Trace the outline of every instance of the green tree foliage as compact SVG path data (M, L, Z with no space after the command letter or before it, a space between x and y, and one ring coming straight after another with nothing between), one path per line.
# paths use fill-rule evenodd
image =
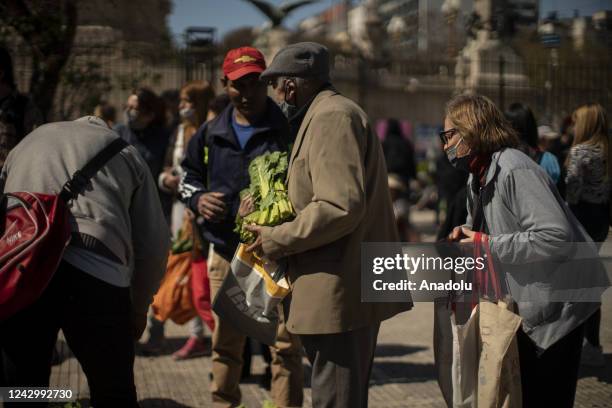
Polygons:
M58 110L59 120L72 120L84 114L91 114L96 106L112 89L111 79L102 72L102 68L100 63L93 61L89 61L83 64L78 64L71 60L64 69L61 76L61 86L59 87Z

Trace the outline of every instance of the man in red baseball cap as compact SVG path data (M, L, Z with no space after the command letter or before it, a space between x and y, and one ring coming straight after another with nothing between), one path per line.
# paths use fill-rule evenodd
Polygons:
M231 102L216 118L204 124L190 141L183 164L184 176L179 186L182 201L202 220L200 231L204 240L211 243L211 249L207 260L212 298L214 299L230 269L230 262L239 243L239 237L234 231L236 217L240 202L240 192L249 186L248 165L254 158L267 152L288 150L290 134L286 118L276 103L267 96L267 83L260 81L260 74L266 67L264 58L260 51L251 47L242 47L228 52L223 63L223 77L221 81ZM228 321L215 315L215 326L212 342L212 373L211 391L214 407L234 407L240 405L241 397L239 385L245 336ZM271 391L276 407L301 407L303 400L303 373L299 339L287 331L283 323L279 327L277 344L271 350L273 355Z
M257 73L259 74L265 70L266 66L265 60L260 51L255 48L246 46L231 50L227 54L224 60L223 66L223 70L225 77L231 80L236 80L245 75L252 73Z
M237 120L239 124L244 125L260 116L266 107L267 88L265 83L261 81L259 77L266 67L265 59L260 51L252 47L242 47L228 51L223 63L223 71L224 77L222 80L223 85L226 89L231 102L236 107L238 115Z

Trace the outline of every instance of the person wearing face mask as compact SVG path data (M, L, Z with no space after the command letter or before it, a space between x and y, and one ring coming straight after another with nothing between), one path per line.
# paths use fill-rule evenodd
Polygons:
M176 236L178 230L181 226L185 217L194 218L193 213L186 209L182 202L176 199L178 195L178 186L182 173L180 163L184 157L185 149L189 141L206 118L208 111L209 105L215 95L212 86L206 81L192 81L182 87L179 94L180 100L178 107L180 122L169 143L165 158L164 169L158 178L158 189L173 199L170 220L172 235ZM177 360L182 360L207 354L209 350L205 343L203 321L197 316L190 321L190 336L184 345L172 356ZM146 343L140 344L139 352L148 355L156 355L161 352L164 344L164 323L159 321L150 313L148 317L148 339Z
M169 139L169 134L165 127L165 114L163 101L152 91L147 88L139 88L134 90L128 98L125 113L125 123L116 125L115 129L124 140L134 146L142 156L146 162L154 178L157 179L162 171L164 166L164 161Z
M259 236L247 250L257 251L272 259L288 257L288 272L292 293L287 328L299 336L312 367L312 407L358 408L367 406L369 380L379 328L382 321L411 308L413 303L361 303L361 242L397 242L399 238L390 195L382 146L372 129L369 119L361 108L334 89L329 80L329 52L322 44L305 42L290 45L280 50L262 77L271 84L289 120L292 132L296 135L288 172L288 193L297 214L294 220L275 227L248 227Z
M180 92L179 112L180 118L180 122L178 127L170 140L166 154L164 171L159 175L158 183L161 190L173 195L177 195L179 182L182 174L182 170L180 164L184 156L186 148L191 138L206 119L209 109L209 105L215 96L212 86L206 81L192 81L183 86ZM172 229L174 233L180 226L184 206L179 202L175 202L173 210Z
M169 133L165 125L165 107L162 99L151 90L147 88L138 88L133 90L127 100L127 104L124 114L124 123L115 125L114 129L124 141L135 147L146 163L154 179L157 180L163 169L169 138ZM148 319L148 337L147 342L138 346L137 352L148 355L158 353L161 349L164 341L163 324L154 320L150 313ZM172 196L158 187L158 195L166 222L169 226L172 206Z
M289 131L286 119L276 103L268 98L266 83L260 80L260 74L265 68L265 60L260 51L251 47L242 47L228 51L223 63L223 78L221 82L231 102L215 119L205 123L191 139L188 145L185 158L181 164L184 174L179 184L179 192L182 200L202 222L201 227L203 238L211 244L207 260L212 300L230 271L230 262L239 244L239 235L233 230L240 203L239 193L250 185L248 170L250 161L267 152L288 150ZM240 384L242 358L246 337L229 322L215 315L215 326L212 342L212 370L211 393L214 407L235 407L241 403ZM303 401L303 372L298 339L288 333L281 322L275 347L271 347L272 357L272 373L271 392L275 404L279 407L292 407L301 406Z
M466 185L468 174L466 171L458 169L451 165L443 149L444 142L441 142L441 153L436 159L436 164L435 179L438 191L439 201L445 200L446 204L446 211L444 219L438 230L436 240L439 241L445 239L452 231L457 226L463 225L467 214L466 202L467 198L467 192Z
M501 263L522 265L519 272L507 272L501 283L504 293L517 300L517 310L522 319L522 324L516 335L519 355L523 407L553 406L558 407L572 407L575 395L582 342L584 322L598 309L598 303L549 301L549 287L554 284L555 271L551 262L532 265L535 260L549 259L558 256L558 248L565 243L583 243L596 257L596 249L588 235L559 194L554 182L542 167L518 149L519 139L514 129L497 107L486 97L478 95L461 95L454 98L447 104L444 131L440 133L446 155L453 166L467 170L470 174L467 184L467 203L468 213L465 225L455 228L448 237L449 241L467 243L479 242L479 236L488 239L491 252ZM584 275L586 287L607 286L605 275L587 270Z

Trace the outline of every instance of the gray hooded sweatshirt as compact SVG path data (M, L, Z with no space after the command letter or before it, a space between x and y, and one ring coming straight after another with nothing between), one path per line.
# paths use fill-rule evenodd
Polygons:
M73 216L72 230L93 237L102 243L115 257L115 262L96 253L69 245L63 259L87 273L115 286L131 287L134 312L145 313L165 271L170 235L161 207L155 182L145 162L133 146L128 146L110 160L92 179L84 194L74 200L70 209ZM99 118L89 116L74 121L50 123L39 127L31 133L10 152L0 175L0 184L3 192L27 191L52 194L59 192L66 181L100 151L119 136Z

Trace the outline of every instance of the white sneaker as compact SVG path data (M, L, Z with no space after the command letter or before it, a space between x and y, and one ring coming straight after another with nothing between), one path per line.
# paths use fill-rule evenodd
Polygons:
M603 350L601 346L594 346L589 343L585 340L583 344L582 352L581 357L581 364L585 366L596 367L603 367L605 364L605 360L603 354Z

